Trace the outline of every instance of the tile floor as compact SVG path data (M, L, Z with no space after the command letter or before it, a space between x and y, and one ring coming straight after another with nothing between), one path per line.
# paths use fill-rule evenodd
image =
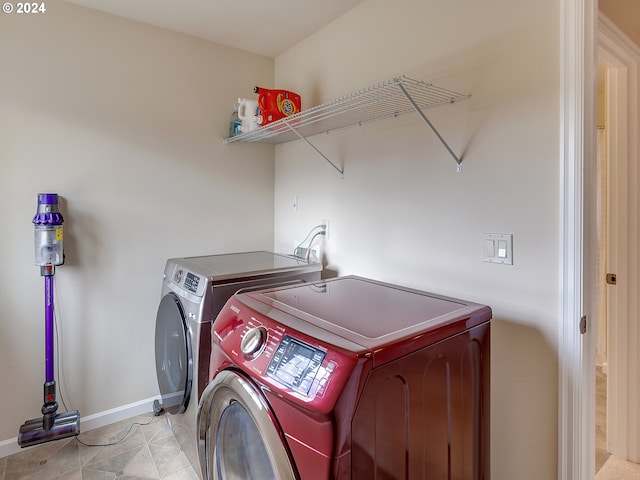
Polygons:
M596 474L604 464L610 455L606 449L606 376L600 367L596 367L596 466L595 470Z
M5 458L0 458L0 480L162 480L195 480L199 479L174 436L164 416L154 417L150 414L120 422L80 434L79 439L88 444L98 444L111 443L124 437L131 426L131 431L122 442L109 446L84 446L74 438L59 440L30 448ZM596 473L610 456L606 450L606 376L598 367L596 375ZM136 421L142 425L133 425Z
M61 439L30 448L10 456L0 459L0 480L174 480L198 480L199 476L195 472L174 436L164 416L154 417L150 414L126 420L81 434L77 437L83 442L89 444L99 444L112 443L124 437L131 425L137 422L123 441L111 446L86 446L81 444L74 438Z

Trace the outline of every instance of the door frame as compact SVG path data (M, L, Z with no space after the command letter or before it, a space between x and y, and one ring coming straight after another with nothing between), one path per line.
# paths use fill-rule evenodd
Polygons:
M560 251L560 302L558 347L559 351L558 462L558 479L563 480L594 479L595 425L595 396L587 393L595 391L595 369L588 367L595 364L595 337L592 333L593 328L587 328L585 335L581 333L581 318L589 320L595 311L595 224L596 96L596 50L597 0L561 0L560 73Z
M595 128L597 44L606 45L607 38L598 15L597 0L561 0L560 154L561 159L560 206L560 313L558 347L559 351L558 476L560 480L590 479L595 477L595 328L591 325L595 310L596 208L596 141ZM630 170L628 177L634 187L629 203L636 214L627 220L634 223L628 228L634 237L627 240L638 243L638 162L628 162ZM637 132L640 122L638 111L638 63L634 63L632 69L634 87L629 89L629 105L636 112L629 115L629 132ZM626 410L626 438L640 455L640 439L639 434L640 412ZM630 286L637 286L640 275L637 256L634 251L629 270ZM637 136L629 135L629 157L637 159L639 149ZM636 375L627 389L636 399L640 397L640 385ZM629 315L639 313L638 302L634 295L629 300ZM581 318L586 318L588 327L584 335L580 333ZM635 325L631 333L640 341L640 333Z
M609 221L610 243L607 259L609 271L617 275L617 286L607 286L610 306L609 338L607 392L607 443L609 452L619 457L640 463L640 438L637 431L640 426L638 405L640 401L640 385L637 379L640 374L639 357L637 353L640 342L640 333L635 321L640 311L637 299L639 284L638 251L638 208L640 204L638 194L638 163L639 91L640 48L636 45L605 15L600 14L598 25L598 57L608 68L607 108L608 152L611 170L609 177Z

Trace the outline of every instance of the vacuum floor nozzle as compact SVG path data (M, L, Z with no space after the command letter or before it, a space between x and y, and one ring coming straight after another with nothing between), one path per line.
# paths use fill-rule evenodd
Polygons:
M20 428L20 432L18 438L18 443L22 448L43 443L73 436L77 436L80 432L80 416L77 410L55 415L52 426L48 429L45 429L45 418L42 417L26 421Z

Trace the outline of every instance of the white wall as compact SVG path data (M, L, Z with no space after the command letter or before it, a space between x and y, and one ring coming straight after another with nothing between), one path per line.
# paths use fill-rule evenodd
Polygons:
M262 145L224 145L220 139L227 133L229 114L236 98L250 92L255 84L271 85L275 61L53 0L42 15L0 15L0 186L4 235L0 235L0 381L4 393L0 397L0 441L16 437L22 421L40 416L44 378L44 318L43 281L33 259L33 225L38 192L59 193L64 217L66 264L56 270L57 315L62 336L60 381L68 408L79 409L82 417L158 395L154 358L154 326L165 260L171 257L273 248L273 147Z
M276 146L275 245L279 251L291 248L299 233L327 218L331 223L331 236L326 245L328 267L342 274L356 274L486 303L494 309L492 336L491 479L496 480L535 480L557 478L557 418L559 275L559 9L557 1L491 0L454 0L445 2L434 0L368 0L276 59L275 86L300 92L304 109L401 74L472 94L472 99L426 112L455 151L463 155L464 172L456 175L454 162L416 114L310 138L333 161L344 166L344 179L301 141ZM504 266L482 262L482 233L513 233L514 266Z

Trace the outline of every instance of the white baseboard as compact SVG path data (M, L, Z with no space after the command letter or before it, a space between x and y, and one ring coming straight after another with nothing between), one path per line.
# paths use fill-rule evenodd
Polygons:
M147 399L84 417L80 416L80 426L81 432L85 432L111 424L146 413L152 413L154 400L161 398L158 397L152 397ZM1 458L38 446L22 448L18 445L18 436L0 442L0 458Z

